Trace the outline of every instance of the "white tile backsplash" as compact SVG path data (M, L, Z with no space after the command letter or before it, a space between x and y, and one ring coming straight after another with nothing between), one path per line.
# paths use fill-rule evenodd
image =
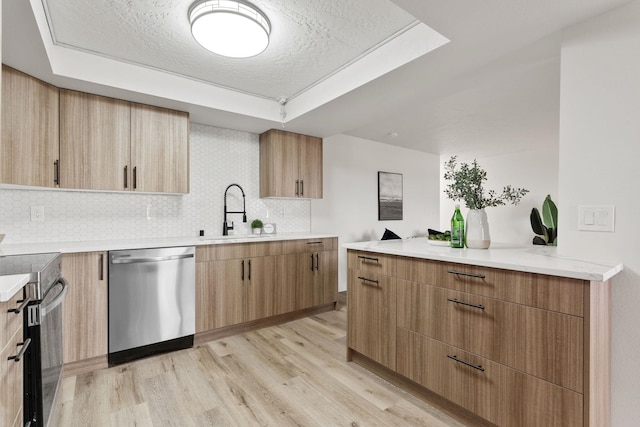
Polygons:
M242 186L246 194L247 224L242 224L242 215L230 215L228 220L233 220L238 234L248 233L250 221L256 218L276 223L278 232L310 232L310 201L290 199L259 199L259 138L256 134L196 124L191 124L190 147L190 193L185 195L143 194L116 192L96 192L53 190L0 189L0 233L7 234L3 243L18 243L97 240L106 239L197 236L201 228L208 235L218 235L222 233L224 191L229 184L236 183ZM229 190L227 200L228 210L242 210L241 192L235 187ZM44 222L31 222L30 206L44 206Z

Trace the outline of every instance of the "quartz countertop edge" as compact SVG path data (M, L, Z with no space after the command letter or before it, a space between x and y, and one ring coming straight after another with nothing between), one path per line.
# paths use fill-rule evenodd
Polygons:
M15 275L0 276L0 302L7 302L19 291L27 284L30 276L29 274L19 274Z
M187 246L193 246L238 243L264 242L290 240L332 238L339 237L335 234L287 233L278 233L280 234L261 235L257 238L252 235L209 236L201 237L170 237L130 239L81 241L8 244L0 244L0 256L53 252L68 253L90 252L118 250Z
M59 242L26 243L16 244L0 244L0 256L21 255L52 252L69 253L92 252L133 249L187 246L195 246L221 244L279 241L288 240L332 238L339 237L335 234L285 233L263 235L257 237L253 235L240 235L218 236L154 238L106 240ZM0 302L5 302L11 299L28 281L29 275L0 275Z
M403 256L449 262L549 275L599 282L607 281L623 270L623 265L619 263L611 263L580 259L557 255L557 247L535 246L522 246L496 243L492 243L491 248L486 250L474 249L461 249L430 245L427 238L413 238L411 239L359 242L342 244L342 248L385 254Z

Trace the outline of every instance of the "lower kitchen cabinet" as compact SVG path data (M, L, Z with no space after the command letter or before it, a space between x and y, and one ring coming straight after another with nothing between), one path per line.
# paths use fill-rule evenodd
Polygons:
M6 302L0 303L0 382L1 386L0 399L0 426L22 426L23 394L23 361L16 361L9 358L18 354L22 348L23 336L23 312L16 314L7 310L20 306L18 301L22 299L22 292L18 292L12 299Z
M63 254L61 260L61 273L68 283L68 292L63 304L63 360L65 364L107 355L108 349L108 295L107 252Z
M477 416L479 424L489 422L499 426L609 426L608 398L609 311L610 291L609 282L597 282L546 275L353 250L348 250L348 357L380 374L409 387L420 396L432 396L426 390L450 402L442 405L455 413L461 407Z

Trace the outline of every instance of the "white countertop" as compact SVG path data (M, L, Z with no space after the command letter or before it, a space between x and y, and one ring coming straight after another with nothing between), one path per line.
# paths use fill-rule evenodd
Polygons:
M115 240L78 241L70 242L55 242L12 244L0 244L0 256L53 252L70 253L149 248L184 246L193 246L219 244L234 243L261 242L289 240L331 238L338 237L334 234L284 233L269 235L241 235L219 236L190 237L156 238ZM27 282L29 275L14 275L0 276L0 302L5 302L12 298Z
M413 238L413 239L374 241L343 244L344 248L387 254L466 264L550 275L593 281L606 281L624 269L621 263L604 263L596 261L582 260L558 255L556 247L538 246L521 246L491 243L491 248L486 250L474 249L460 249L444 246L434 246L430 244L427 238Z

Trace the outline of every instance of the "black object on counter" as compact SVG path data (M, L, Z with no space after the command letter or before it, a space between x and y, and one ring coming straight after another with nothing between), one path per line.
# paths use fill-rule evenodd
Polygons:
M389 240L396 239L400 239L402 238L393 232L385 228L385 231L381 239L382 240Z

